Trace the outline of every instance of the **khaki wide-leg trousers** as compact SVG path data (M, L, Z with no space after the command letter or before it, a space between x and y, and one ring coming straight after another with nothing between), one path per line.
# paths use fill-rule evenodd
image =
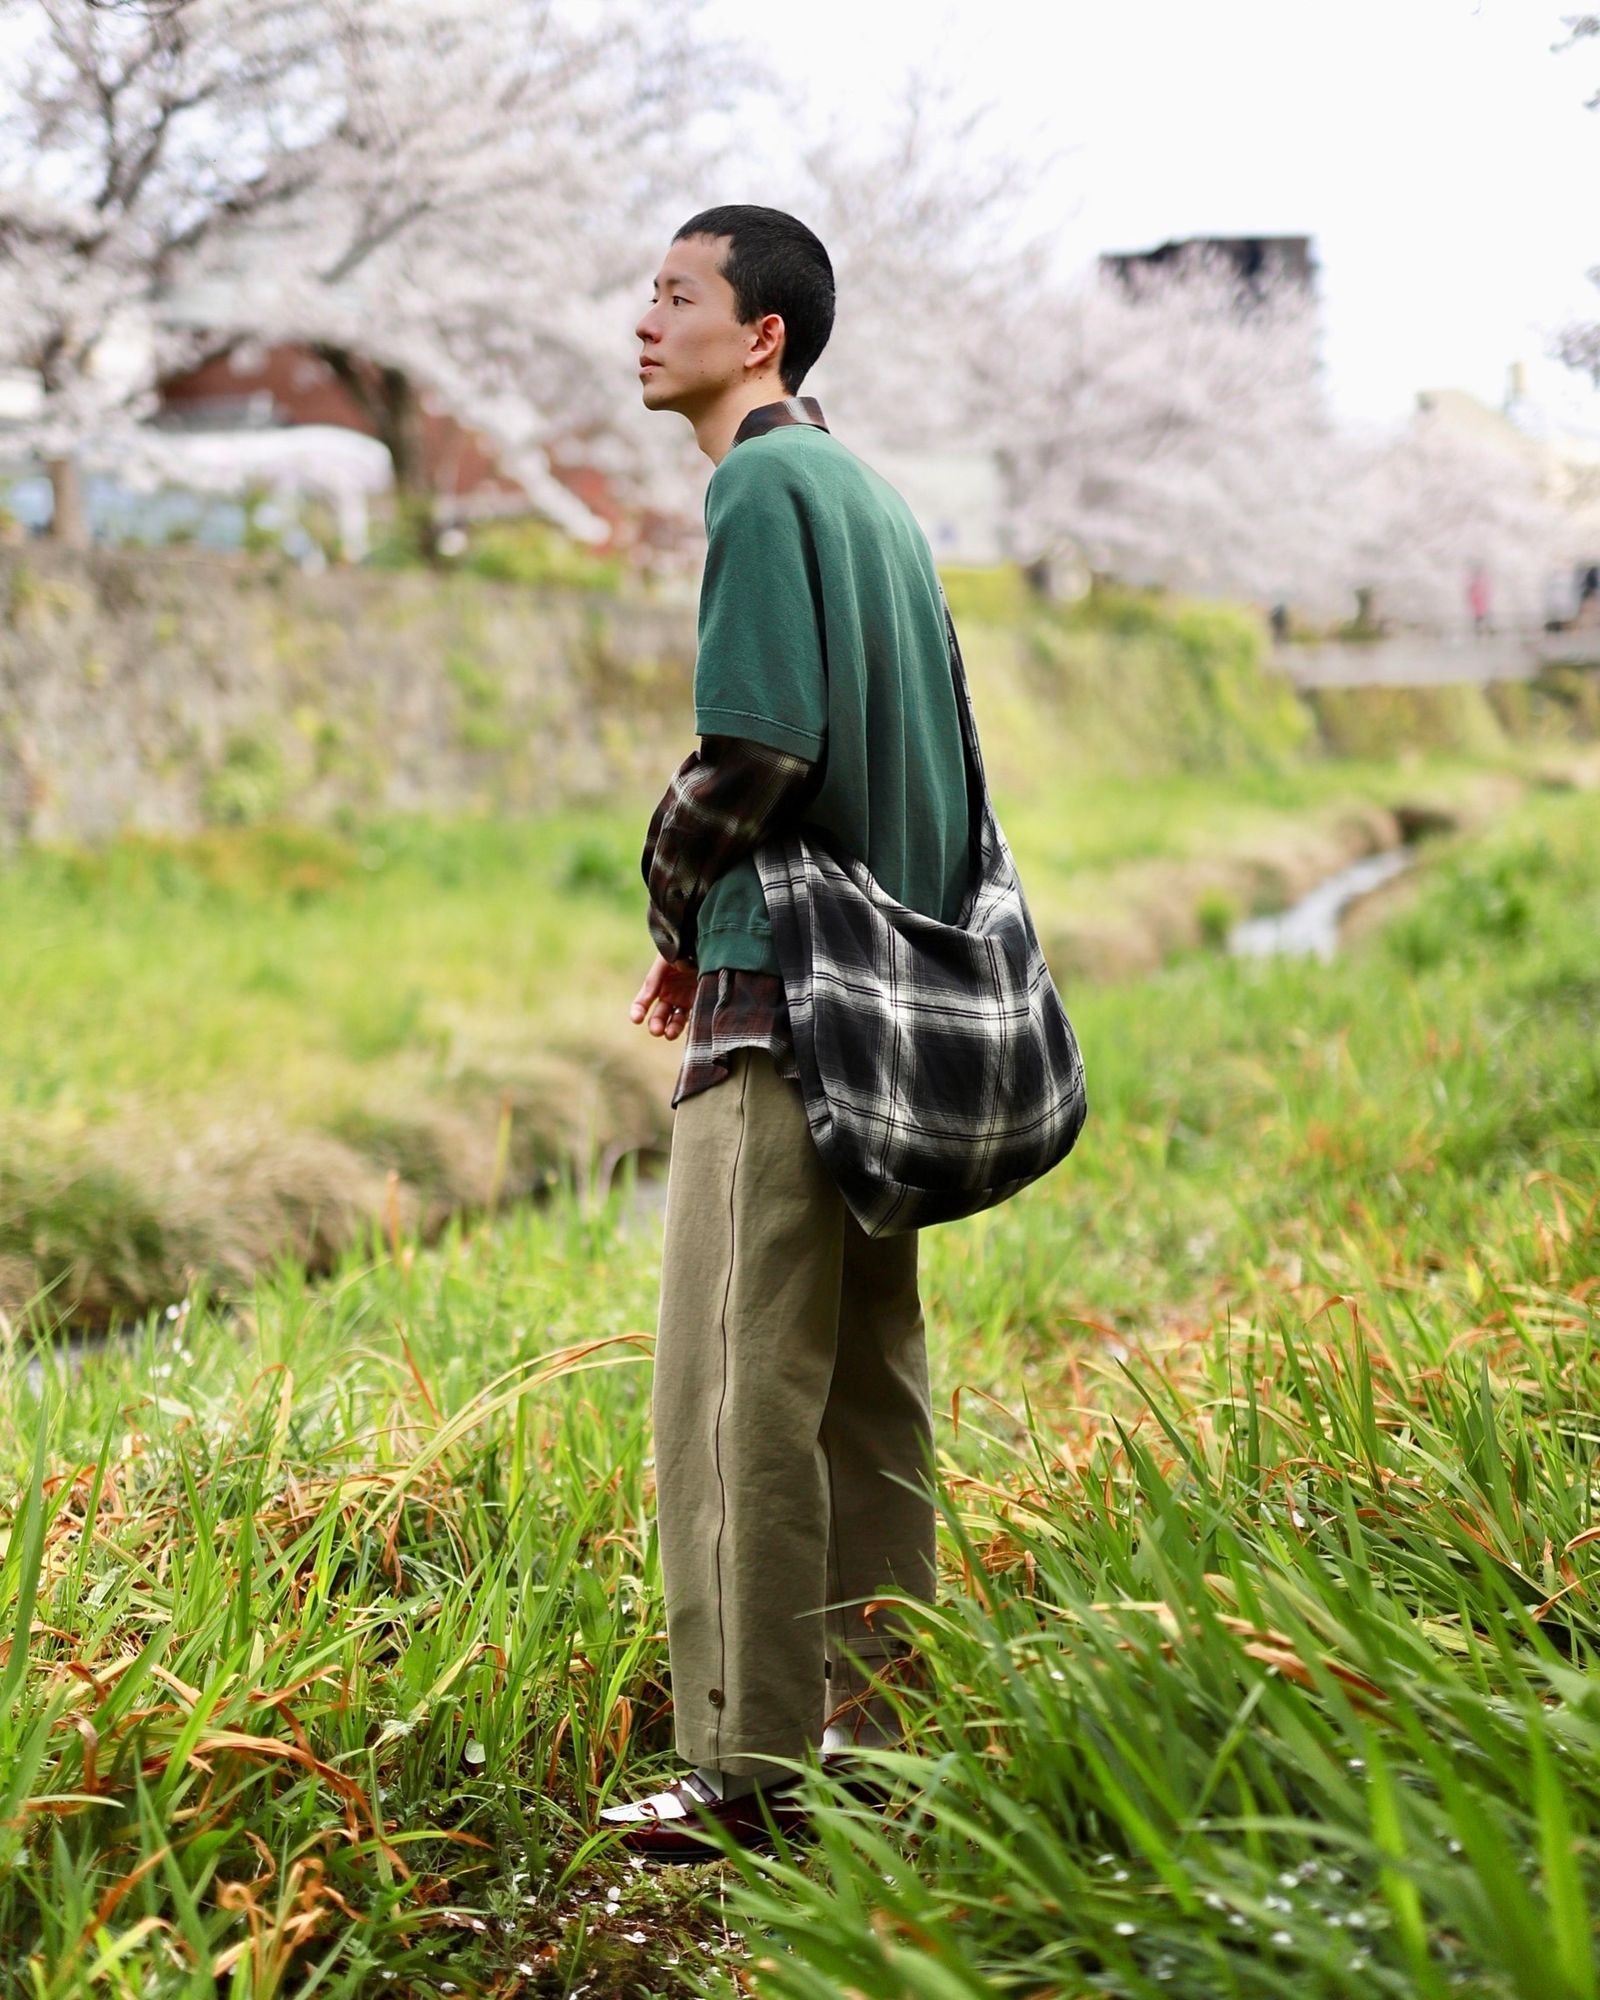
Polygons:
M799 1758L820 1740L826 1711L861 1691L861 1674L837 1650L842 1643L869 1668L905 1647L890 1608L869 1616L866 1603L887 1588L931 1602L936 1591L931 1409L915 1233L874 1241L856 1223L814 1149L797 1084L782 1078L764 1049L734 1051L728 1079L680 1103L671 1141L653 1397L655 1476L677 1753L689 1763L757 1777L768 1758Z

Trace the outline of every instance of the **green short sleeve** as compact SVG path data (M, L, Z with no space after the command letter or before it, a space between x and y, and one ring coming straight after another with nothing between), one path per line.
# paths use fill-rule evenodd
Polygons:
M759 439L735 446L713 475L706 501L708 550L700 594L697 656L694 677L695 728L699 733L738 736L814 760L821 756L827 714L821 593L803 480Z

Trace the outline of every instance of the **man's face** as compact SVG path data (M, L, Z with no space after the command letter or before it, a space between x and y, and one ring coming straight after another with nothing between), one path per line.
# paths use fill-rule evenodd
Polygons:
M634 329L641 345L640 368L641 395L646 408L678 411L691 417L751 375L747 360L760 340L760 328L783 324L774 314L744 326L736 319L733 289L718 268L730 249L729 238L689 237L672 242L652 285L652 302Z

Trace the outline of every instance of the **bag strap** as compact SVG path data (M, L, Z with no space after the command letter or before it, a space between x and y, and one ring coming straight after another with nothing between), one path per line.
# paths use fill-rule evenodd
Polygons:
M969 872L977 866L981 848L982 826L992 813L986 777L960 644L941 580L936 578L947 634L949 661L967 764L969 831Z

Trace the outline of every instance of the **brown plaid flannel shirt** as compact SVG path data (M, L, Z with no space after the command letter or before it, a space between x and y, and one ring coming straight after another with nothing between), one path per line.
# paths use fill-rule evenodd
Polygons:
M652 816L640 865L649 891L648 928L662 956L670 961L694 960L694 921L709 885L809 800L818 768L804 758L740 738L709 736L679 766ZM723 967L698 978L673 1103L726 1079L729 1053L739 1046L768 1049L781 1076L799 1081L782 982L776 975ZM735 434L733 445L782 424L809 423L827 429L817 399L795 397L748 412Z
M808 760L743 739L712 735L680 765L652 817L641 864L650 895L647 925L661 955L670 961L694 960L698 909L713 880L752 849L778 821L803 802L814 767ZM783 986L777 975L727 967L702 974L696 984L674 1103L728 1077L727 1054L736 1047L751 1045L769 1049L782 1075L797 1079Z

